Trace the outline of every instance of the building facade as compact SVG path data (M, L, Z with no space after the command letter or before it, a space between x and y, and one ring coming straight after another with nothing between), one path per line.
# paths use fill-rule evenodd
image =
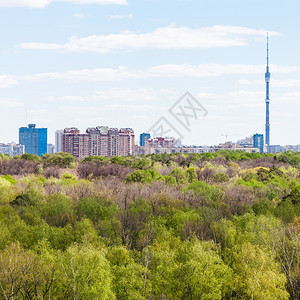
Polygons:
M273 154L278 153L283 153L285 151L284 147L283 147L279 145L270 145L268 148L268 152Z
M264 152L264 138L263 134L257 134L257 133L253 135L253 146L254 148L258 148L261 154L262 153Z
M13 143L5 144L1 143L0 146L0 153L3 155L7 154L11 156L12 157L16 155L20 155L24 154L24 145L17 144Z
M151 137L150 133L143 133L141 134L140 135L140 146L145 146L146 142L146 140L151 138Z
M164 137L166 138L160 137L155 137L157 138L147 139L146 138L145 145L145 154L152 154L150 150L152 148L173 148L175 145L175 138L171 137Z
M52 144L47 144L47 153L53 155L55 151L55 146Z
M222 150L239 151L243 151L247 153L258 153L259 149L258 148L250 147L243 147L229 148L221 146L183 146L179 147L174 147L170 148L162 147L150 147L147 154L170 154L174 153L193 154L208 153L208 152L212 153L217 152Z
M128 156L134 154L134 133L133 129L129 128L122 128L119 130L116 128L110 128L106 126L99 126L94 128L88 128L84 134L80 133L80 131L76 128L66 128L63 133L63 151L71 154L75 157L81 158L86 157L91 155L96 156Z
M25 147L25 153L41 156L43 154L47 153L47 128L36 128L36 124L29 124L28 127L23 127L19 128L19 144L24 145Z
M63 136L64 130L60 129L61 130L56 130L55 133L55 152L62 152L63 150Z

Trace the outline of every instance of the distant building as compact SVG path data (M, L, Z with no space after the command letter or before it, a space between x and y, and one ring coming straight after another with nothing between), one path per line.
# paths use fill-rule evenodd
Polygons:
M71 154L75 157L81 158L92 155L101 156L128 156L134 154L134 133L133 129L129 128L122 128L119 130L116 128L111 128L104 126L99 126L95 128L88 128L85 134L80 133L80 131L76 128L66 128L63 133L63 152L67 152Z
M143 133L141 134L140 135L140 146L145 146L146 142L146 139L150 139L151 137L150 133Z
M249 137L246 137L243 139L238 140L237 143L238 144L243 147L248 147L246 146L252 147L253 145L253 135Z
M270 145L268 148L268 152L273 154L278 153L282 153L286 150L283 149L285 148L279 145Z
M258 148L261 154L262 153L264 152L264 136L263 134L259 134L257 133L253 135L253 146L254 148Z
M13 143L6 144L0 143L0 153L3 155L8 154L12 157L16 155L20 155L24 154L24 145L17 144Z
M55 146L52 144L47 144L47 153L53 155L55 151Z
M40 156L43 154L47 153L47 128L36 128L36 124L29 124L28 127L23 127L19 128L19 144L24 145L25 147L25 153L32 154L38 154L36 155Z
M64 130L60 129L62 130L56 130L55 133L55 152L62 152L63 150L63 136Z
M173 148L175 145L175 138L171 137L164 137L166 138L160 137L155 137L157 138L147 139L146 138L145 145L145 154L151 154L151 148Z
M85 134L80 134L80 131L76 128L72 127L74 128L67 128L64 130L63 137L63 152L66 152L71 154L75 157L85 157L90 155L89 142L89 136Z
M292 151L299 152L300 150L300 145L287 145L283 147L283 150L286 151Z
M233 148L229 148L225 146L221 145L217 146L184 146L167 148L165 147L152 147L148 149L148 153L146 154L170 154L175 153L192 154L199 153L197 154L210 152L212 153L217 152L222 150L239 151L243 151L247 153L258 153L259 149L258 148L250 147L240 147L238 146Z

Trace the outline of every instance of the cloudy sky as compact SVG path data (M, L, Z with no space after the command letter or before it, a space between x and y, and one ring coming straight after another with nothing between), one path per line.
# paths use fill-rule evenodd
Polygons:
M249 0L60 0L0 0L0 142L18 141L18 128L29 123L36 123L38 127L48 127L48 141L54 144L54 133L56 129L74 126L84 131L88 127L107 125L111 127L133 127L137 135L152 128L162 116L174 130L182 135L184 144L211 145L227 140L236 140L257 132L263 134L265 119L265 89L264 76L266 60L266 33L270 35L271 105L271 144L299 144L300 110L300 38L300 2L296 0L282 1ZM197 120L190 118L189 128L185 127L168 111L188 90L208 112L205 117L199 114Z

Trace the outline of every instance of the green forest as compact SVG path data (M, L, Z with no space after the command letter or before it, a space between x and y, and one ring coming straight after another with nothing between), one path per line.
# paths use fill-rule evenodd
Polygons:
M79 160L66 153L47 154L40 157L28 154L12 157L0 155L0 299L171 299L300 299L300 154L289 152L282 154L264 154L233 151L221 151L216 153L190 154L167 154L125 157L89 157Z

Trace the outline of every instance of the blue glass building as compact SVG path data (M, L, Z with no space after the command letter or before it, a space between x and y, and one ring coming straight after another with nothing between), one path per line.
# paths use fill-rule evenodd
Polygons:
M264 138L263 134L257 134L257 133L253 135L253 147L255 148L259 148L261 154L262 153L264 152Z
M36 155L40 156L43 154L47 153L47 128L36 128L36 124L29 124L28 127L23 127L19 128L19 144L21 144L25 146L25 153L32 154L38 154Z
M151 138L150 133L143 133L141 134L140 135L140 146L145 146L145 143L146 139L150 139Z

